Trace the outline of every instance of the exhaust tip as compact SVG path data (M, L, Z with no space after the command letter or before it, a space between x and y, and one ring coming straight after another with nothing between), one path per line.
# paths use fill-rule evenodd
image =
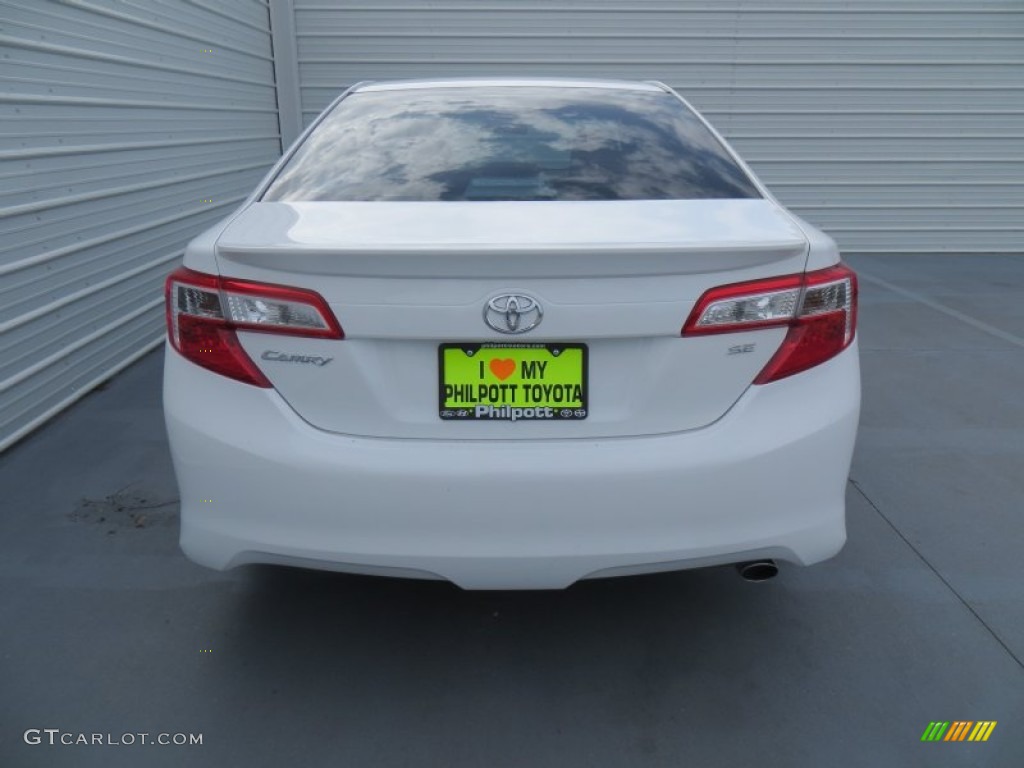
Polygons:
M768 559L740 563L736 565L737 571L744 580L751 582L761 582L769 580L775 577L778 572L778 567L774 560Z

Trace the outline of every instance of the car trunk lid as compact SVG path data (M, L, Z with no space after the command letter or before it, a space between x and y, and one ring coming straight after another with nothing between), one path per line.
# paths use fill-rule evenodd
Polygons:
M715 286L804 270L807 244L802 232L778 206L768 200L694 200L688 201L462 202L364 202L255 203L229 223L217 243L218 267L223 275L315 290L324 297L346 331L344 340L310 339L240 331L241 343L283 398L308 422L327 431L364 436L449 439L587 438L661 433L700 428L720 418L748 387L786 335L780 328L681 339L680 328L702 292ZM439 346L507 343L585 344L588 364L586 417L561 420L444 420L439 402ZM528 333L507 336L484 322L487 301L509 295L529 297L543 306L543 321ZM512 357L495 346L487 361Z

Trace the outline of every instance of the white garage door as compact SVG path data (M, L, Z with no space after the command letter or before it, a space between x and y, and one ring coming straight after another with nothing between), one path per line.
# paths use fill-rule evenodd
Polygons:
M359 80L442 75L563 75L659 79L680 90L720 128L777 194L806 218L832 233L847 251L908 252L1024 251L1024 3L1019 0L859 0L778 0L698 2L675 0L294 0L298 74L304 122L310 121L342 88Z
M267 7L253 0L154 3L143 0L0 1L0 450L160 341L163 333L161 284L191 237L232 210L281 152Z

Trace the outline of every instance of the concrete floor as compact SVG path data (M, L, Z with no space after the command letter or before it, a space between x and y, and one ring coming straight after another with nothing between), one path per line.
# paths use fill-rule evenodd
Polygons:
M1024 527L1024 258L951 257L851 258L861 272L864 411L848 497L850 543L835 560L806 570L784 566L778 580L758 585L743 583L730 568L579 584L562 593L466 593L448 585L254 568L219 575L190 564L176 549L175 489L160 410L160 355L152 354L0 458L0 767L119 766L508 766L1021 766L1024 762L1024 593L1018 573ZM203 746L28 746L21 737L30 728L57 728L66 733L202 733ZM921 743L920 736L931 720L998 720L988 743Z

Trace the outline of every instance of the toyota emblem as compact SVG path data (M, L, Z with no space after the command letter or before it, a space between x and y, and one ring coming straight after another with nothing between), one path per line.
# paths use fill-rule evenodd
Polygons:
M494 297L487 302L484 309L484 319L486 324L495 331L506 334L519 334L527 332L536 327L541 322L543 315L540 303L535 299L529 296L521 294L505 294Z

